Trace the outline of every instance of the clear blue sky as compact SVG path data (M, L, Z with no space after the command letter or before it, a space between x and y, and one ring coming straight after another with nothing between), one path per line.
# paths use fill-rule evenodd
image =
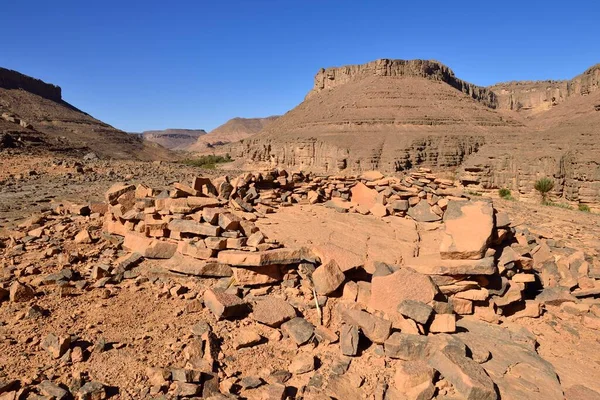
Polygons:
M313 83L318 68L365 62L380 58L436 59L450 66L460 78L482 85L508 80L572 78L600 60L600 2L595 0L499 1L330 1L326 0L144 1L113 0L91 1L6 0L1 9L0 35L3 39L0 51L0 66L16 70L61 86L65 100L106 122L126 131L171 128L202 128L210 130L234 116L253 117L284 113L301 102Z

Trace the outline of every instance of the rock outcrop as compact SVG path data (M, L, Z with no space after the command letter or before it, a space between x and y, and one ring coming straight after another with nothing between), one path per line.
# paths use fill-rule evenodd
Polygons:
M46 83L38 79L33 78L13 70L6 69L0 67L0 88L7 89L20 89L35 94L39 96L53 101L60 102L62 99L61 88L58 86Z
M499 109L504 109L532 114L545 111L561 103L574 96L582 96L590 94L596 91L600 88L600 64L597 64L571 80L519 81L505 82L490 86L488 89L495 93L496 104Z
M464 185L474 190L495 191L501 188L509 188L515 197L523 200L540 201L539 196L534 189L535 180L545 177L554 180L554 187L550 195L551 201L559 203L568 203L573 206L584 204L595 210L600 210L600 168L598 163L600 151L600 113L595 109L600 102L597 77L595 83L587 84L582 82L594 82L592 78L600 73L600 69L591 69L574 79L571 87L577 89L563 101L546 111L531 116L528 121L529 134L489 138L485 146L481 147L479 152L466 160L462 166L459 176Z
M415 77L444 82L488 106L494 109L497 105L496 95L490 89L472 84L457 78L451 69L438 61L428 60L404 60L380 59L375 61L360 65L353 65L320 69L315 78L315 83L312 91L307 95L307 99L316 93L370 76L393 77Z

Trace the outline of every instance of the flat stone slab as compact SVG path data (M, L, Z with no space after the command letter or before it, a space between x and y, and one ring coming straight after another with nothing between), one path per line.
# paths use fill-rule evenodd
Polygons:
M233 275L233 270L229 265L221 263L216 259L201 260L176 253L174 256L163 264L163 267L171 271L188 275L216 277L229 277Z
M315 261L314 255L305 247L295 249L291 248L286 248L262 251L255 252L243 251L222 251L218 253L218 258L219 262L233 266L248 267L254 267L270 265L284 265L300 263L304 261L311 262Z
M315 255L324 257L325 261L334 258L343 271L362 265L369 260L401 265L404 258L414 257L419 239L415 222L409 219L393 216L389 216L382 218L354 213L340 213L320 205L297 205L299 206L280 208L275 214L267 214L265 218L260 219L255 223L267 237L275 238L287 247L304 247L315 248Z
M463 319L457 322L457 326L463 331L454 335L461 340L473 351L489 351L491 355L490 359L481 365L497 386L502 399L538 400L564 400L563 392L553 365L538 355L535 349L535 338L526 330L517 326L508 325L503 327L469 319Z
M418 272L428 275L491 275L495 274L497 270L494 261L493 257L489 257L478 260L455 260L443 259L438 255L427 255L420 257L416 257L405 260L405 266L412 268Z

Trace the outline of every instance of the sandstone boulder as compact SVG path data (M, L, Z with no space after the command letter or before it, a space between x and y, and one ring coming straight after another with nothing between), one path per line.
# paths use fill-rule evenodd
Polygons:
M468 202L450 201L444 216L445 231L440 248L440 253L443 259L471 259L475 260L483 258L491 239L494 226L493 209L491 202L482 201Z
M434 213L430 205L425 201L421 201L414 206L409 208L408 213L409 216L418 222L433 222L441 220L442 218L439 214Z
M366 208L368 210L372 209L377 203L377 199L378 193L376 190L368 188L367 186L360 182L351 188L351 202L355 205Z
M209 289L204 292L204 303L213 313L218 319L225 318L232 318L239 317L245 314L246 310L247 310L245 302L237 296L217 290Z
M373 309L385 312L389 315L397 314L399 305L405 300L413 300L428 303L432 301L438 291L437 288L429 276L421 274L410 268L404 267L389 275L383 276L373 276L371 284L371 293L369 306Z
M127 232L122 246L132 252L136 252L147 258L167 259L172 257L176 252L178 245L175 243L164 241L147 237L138 233L132 232Z
M483 368L478 363L467 357L458 353L450 348L445 348L434 353L427 363L441 373L456 389L466 400L496 400L498 397L495 391L494 383Z
M345 279L345 275L334 260L332 260L327 263L320 266L313 272L312 277L316 292L323 295L329 295L336 291L341 286Z

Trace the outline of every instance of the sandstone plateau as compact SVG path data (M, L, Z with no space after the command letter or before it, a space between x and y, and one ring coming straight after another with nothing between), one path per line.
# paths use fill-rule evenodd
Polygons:
M482 190L496 190L505 186L524 199L533 198L533 181L545 175L558 182L552 194L553 199L595 205L600 201L598 168L600 121L600 95L597 89L600 67L596 66L568 82L514 82L487 87L480 87L458 79L449 68L436 61L383 59L361 65L322 69L316 74L314 87L302 103L254 136L231 148L231 155L251 162L335 173L347 171L351 173L374 169L390 172L400 172L421 165L452 169L463 166L463 183Z

